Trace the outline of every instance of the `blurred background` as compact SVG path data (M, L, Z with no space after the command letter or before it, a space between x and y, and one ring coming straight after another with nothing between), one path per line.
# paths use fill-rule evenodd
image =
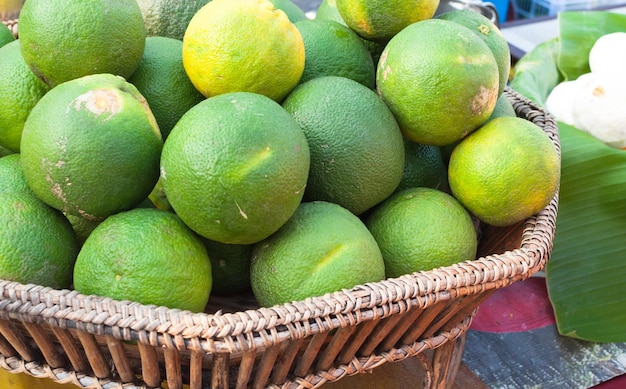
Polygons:
M9 20L17 18L20 10L25 0L0 0L0 20Z

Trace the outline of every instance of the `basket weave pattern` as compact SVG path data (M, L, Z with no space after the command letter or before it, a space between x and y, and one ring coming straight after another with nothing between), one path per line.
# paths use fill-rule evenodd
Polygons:
M527 278L544 267L551 252L558 205L558 194L544 210L524 222L508 228L482 227L478 259L442 268L407 275L271 308L258 308L251 295L229 299L212 298L205 313L195 313L81 294L71 290L61 290L0 280L0 367L13 372L25 373L84 388L122 389L160 387L164 380L170 389L180 389L184 383L192 388L314 388L347 376L369 371L384 363L415 357L423 364L426 373L424 387L440 388L451 387L462 355L465 336L477 307L495 290ZM541 126L560 153L557 125L550 115L510 88L506 93L518 115Z

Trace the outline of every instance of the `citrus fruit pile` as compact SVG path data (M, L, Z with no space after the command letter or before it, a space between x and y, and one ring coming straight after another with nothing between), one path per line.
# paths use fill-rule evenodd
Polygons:
M497 27L486 18L467 10L434 16L438 1L323 1L316 18L308 18L291 0L201 0L182 3L169 0L26 0L20 17L18 39L5 39L0 50L0 148L0 224L0 278L180 309L202 312L212 294L253 293L260 305L269 306L318 296L362 284L475 259L477 248L477 221L504 227L523 221L545 207L559 188L560 159L548 136L534 124L518 117L503 92L511 63L507 44Z

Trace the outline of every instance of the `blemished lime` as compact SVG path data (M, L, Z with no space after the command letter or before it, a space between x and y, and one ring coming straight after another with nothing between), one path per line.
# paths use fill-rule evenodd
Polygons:
M63 212L95 220L102 219L116 212L131 209L148 197L159 177L159 161L163 142L156 122L145 100L134 86L121 77L110 74L95 74L68 81L51 89L34 107L26 120L21 140L21 165L29 186L44 202Z
M445 146L465 137L489 119L498 98L499 76L497 63L490 49L476 34L468 33L467 28L455 22L442 19L429 19L410 25L394 36L384 49L377 67L377 90L394 114L404 135L417 143Z
M336 6L339 12L346 24L364 38L372 40L387 41L407 26L416 22L432 18L436 11L439 4L439 0L336 0Z

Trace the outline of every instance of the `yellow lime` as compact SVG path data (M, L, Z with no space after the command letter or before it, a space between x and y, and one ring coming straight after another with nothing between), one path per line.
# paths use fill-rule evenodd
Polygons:
M496 226L508 226L524 220L546 207L555 195L560 183L560 158L552 142L544 131L534 123L522 118L506 116L491 120L459 143L452 152L449 163L449 183L453 194L465 207L483 222Z
M498 117L505 116L517 117L517 114L512 104L508 98L505 94L501 94L498 98L495 105L493 112L488 120L494 119ZM454 147L460 143L462 139L460 139L452 143L441 147L442 156L444 161L447 167L449 159Z
M241 91L259 93L278 101L288 94L299 81L303 71L305 62L304 43L298 30L283 11L276 10L273 4L267 0L213 0L199 10L190 21L183 40L183 61L184 67L191 81L202 94L208 97L230 92Z
M437 10L439 4L439 0L336 0L336 6L340 14L348 26L354 30L361 36L367 39L387 41L407 26L416 22L432 18Z

